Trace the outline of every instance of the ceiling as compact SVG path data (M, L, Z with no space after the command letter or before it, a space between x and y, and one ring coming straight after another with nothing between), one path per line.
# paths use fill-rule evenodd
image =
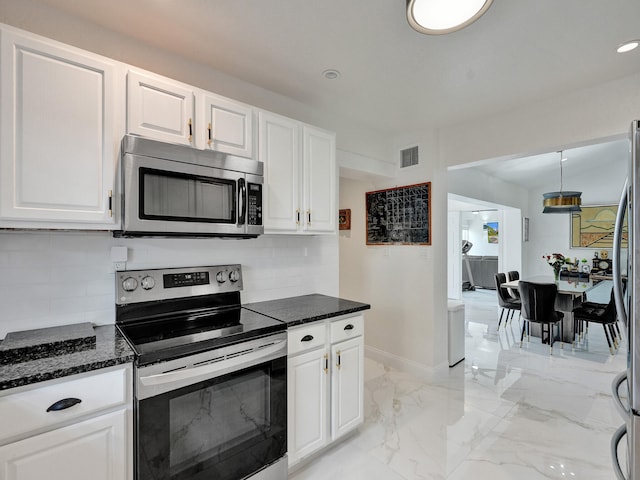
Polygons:
M475 171L480 171L487 175L524 188L528 190L545 187L549 190L559 190L560 184L560 153L552 152L528 157L483 162L460 170L467 174L471 174ZM596 178L603 168L614 163L625 165L630 155L629 149L630 145L628 139L625 138L563 150L562 157L567 160L561 163L565 189L570 182L571 177L593 174Z
M37 0L31 1L48 5L153 46L173 52L236 77L375 130L392 134L454 125L612 80L640 71L640 50L621 55L614 50L623 41L640 37L640 0L497 0L480 20L460 32L438 36L425 36L412 30L405 19L405 0ZM325 69L337 69L342 73L338 79L328 80L321 75Z

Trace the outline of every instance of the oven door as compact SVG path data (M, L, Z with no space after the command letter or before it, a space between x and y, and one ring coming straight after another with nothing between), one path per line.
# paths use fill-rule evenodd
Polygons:
M210 235L246 235L247 192L245 174L229 170L130 154L124 154L122 169L123 179L123 213L122 226L124 235L151 233L155 234Z
M202 479L237 480L247 477L282 458L287 450L286 433L287 429L286 356L286 337L275 335L276 340L269 345L256 348L255 342L246 342L233 346L239 352L220 355L215 351L200 354L189 361L190 365L174 369L173 361L140 369L137 383L141 398L149 393L142 385L150 385L152 396L136 400L136 480L198 480ZM145 372L146 368L156 368L164 364L169 370L161 373ZM169 389L174 380L178 385L191 384L174 389ZM268 360L258 360L258 355L267 356ZM238 370L228 365L243 364ZM205 370L210 370L211 374L204 380ZM201 355L208 355L208 359L202 360ZM247 357L248 362L243 362L242 357ZM279 352L273 359L276 348Z

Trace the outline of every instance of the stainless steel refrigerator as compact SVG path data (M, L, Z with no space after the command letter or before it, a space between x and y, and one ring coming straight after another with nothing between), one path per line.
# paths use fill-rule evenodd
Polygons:
M630 131L630 157L628 177L622 193L618 210L614 237L613 260L614 296L619 319L628 340L627 369L616 376L612 385L614 402L625 422L616 432L611 442L611 451L615 473L618 480L640 480L640 214L636 215L635 210L640 210L640 120L633 120ZM623 250L622 243L628 236L628 249ZM626 215L627 228L623 228Z

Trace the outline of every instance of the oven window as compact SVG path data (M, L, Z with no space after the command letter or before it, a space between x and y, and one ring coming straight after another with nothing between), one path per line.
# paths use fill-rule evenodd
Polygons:
M203 479L236 480L247 476L281 457L286 451L286 359L282 358L220 377L143 400L138 403L137 448L138 475L139 480L154 479Z
M144 168L140 168L140 219L171 220L218 223L236 223L235 198L236 182L231 180L197 176Z

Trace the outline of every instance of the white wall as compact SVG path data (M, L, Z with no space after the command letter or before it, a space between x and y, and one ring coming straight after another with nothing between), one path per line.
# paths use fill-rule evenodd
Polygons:
M97 324L115 323L115 281L110 256L111 246L128 246L129 252L128 269L197 266L242 263L244 278L244 289L240 297L244 303L314 293L338 296L338 236L295 237L291 236L267 236L246 240L218 239L117 239L105 232L84 233L78 232L0 232L0 339L8 332L80 322L93 322Z
M488 243L487 232L484 228L484 224L488 222L499 222L499 241L502 233L502 215L497 211L488 211L475 214L471 212L461 212L461 216L462 238L464 239L466 234L468 240L474 245L468 255L487 256L499 256L499 243Z
M403 170L394 179L372 178L365 180L340 179L340 208L350 208L352 212L352 230L340 233L340 294L345 297L370 301L373 307L367 314L366 331L367 354L383 361L389 365L412 369L418 373L428 375L432 373L431 367L446 365L446 347L447 293L446 270L447 219L446 210L439 207L446 204L446 186L443 168L438 167L436 132L421 132L396 139L397 151L409 145L419 144L420 165ZM366 246L365 229L365 195L367 191L425 182L432 181L432 217L431 246Z
M529 192L529 202L532 207L529 212L530 222L530 241L525 243L523 255L524 266L523 270L529 275L551 275L551 269L541 256L557 252L572 258L576 257L592 260L594 249L586 249L570 248L570 226L571 218L569 214L542 214L542 194L550 189L539 188ZM618 204L620 195L627 173L627 157L603 160L603 169L595 176L591 174L579 174L571 179L567 189L576 189L582 191L582 205L593 205Z

